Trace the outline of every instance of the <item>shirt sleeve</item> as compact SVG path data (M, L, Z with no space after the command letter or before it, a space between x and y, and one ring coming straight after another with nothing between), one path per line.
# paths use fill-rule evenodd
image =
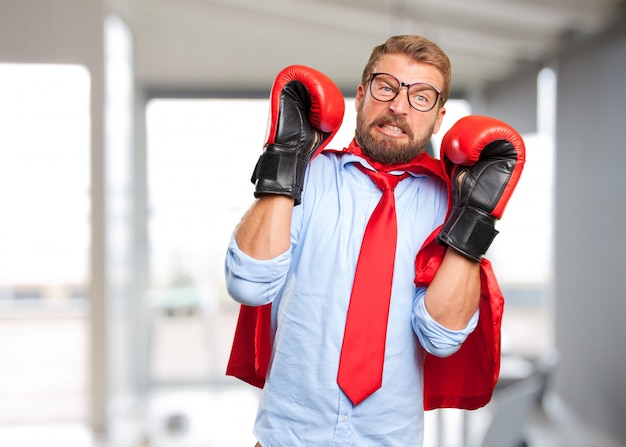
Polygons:
M233 234L228 246L225 262L225 272L226 284L229 295L237 302L250 306L260 306L272 302L283 286L291 261L291 248L274 258L267 260L256 260L245 253L239 248Z
M412 322L413 328L422 346L430 353L439 357L446 357L455 353L460 347L470 333L476 328L478 322L479 312L478 309L470 320L465 328L461 330L451 330L446 328L435 321L430 315L426 309L424 300L426 288L418 288L412 318Z

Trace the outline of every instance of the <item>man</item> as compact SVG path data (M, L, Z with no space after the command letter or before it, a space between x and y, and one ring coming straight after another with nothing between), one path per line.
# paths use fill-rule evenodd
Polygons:
M234 232L226 258L227 287L232 297L246 306L271 306L271 355L254 431L262 447L301 446L422 446L425 356L452 356L477 326L481 299L481 259L497 232L493 227L515 185L523 162L523 144L512 145L518 134L505 126L503 138L492 136L490 120L474 122L450 136L442 145L445 170L424 152L432 134L439 130L450 90L450 62L440 47L420 36L396 36L374 49L356 93L357 125L354 141L343 151L321 151L339 125L336 106L341 96L333 83L320 73L305 67L291 67L279 75L272 89L269 140L253 175L256 200ZM374 248L368 221L379 213L391 216L382 232L388 238ZM434 273L424 282L416 272L425 260ZM440 257L424 243L436 234ZM396 185L380 186L378 177L395 178ZM366 323L352 320L351 313L367 319ZM380 212L379 201L392 208Z

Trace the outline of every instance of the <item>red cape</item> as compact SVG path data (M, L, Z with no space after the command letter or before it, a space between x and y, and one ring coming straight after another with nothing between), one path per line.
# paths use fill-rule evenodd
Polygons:
M480 314L478 325L455 354L442 359L426 352L424 368L424 409L429 410L439 408L450 408L475 409L487 404L490 400L499 375L501 344L500 334L504 299L489 261L484 258L481 262L481 289ZM259 388L263 388L271 352L270 324L271 303L260 307L241 306L226 374L240 379ZM429 285L443 259L445 248L435 241L440 227L431 233L416 256L416 272L415 283L418 287ZM443 171L439 162L423 152L408 169L417 172L424 172L442 179L448 187L449 195L451 191L449 180ZM448 200L449 212L452 201Z

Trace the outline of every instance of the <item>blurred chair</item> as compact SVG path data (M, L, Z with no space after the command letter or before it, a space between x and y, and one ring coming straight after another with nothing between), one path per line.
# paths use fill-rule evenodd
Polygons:
M532 375L513 384L509 385L495 393L491 403L489 404L491 416L489 424L480 443L480 447L522 447L526 446L524 431L532 411L544 390L542 376Z
M555 350L548 351L540 355L533 360L535 367L535 374L539 376L541 380L542 386L541 392L537 403L543 407L543 401L544 397L547 393L560 361L560 353Z

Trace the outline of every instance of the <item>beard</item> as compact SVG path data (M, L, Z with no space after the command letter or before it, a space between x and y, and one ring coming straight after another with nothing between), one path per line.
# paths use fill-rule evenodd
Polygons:
M433 122L427 132L420 135L416 136L413 131L404 118L387 114L381 117L376 118L370 122L366 122L360 109L357 114L357 120L355 136L356 141L367 156L376 161L388 166L408 163L421 153L426 147L433 133L435 122ZM385 136L377 133L374 129L379 126L383 126L388 123L400 127L404 130L408 138L407 142L401 143Z

